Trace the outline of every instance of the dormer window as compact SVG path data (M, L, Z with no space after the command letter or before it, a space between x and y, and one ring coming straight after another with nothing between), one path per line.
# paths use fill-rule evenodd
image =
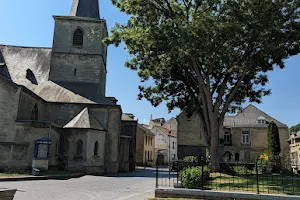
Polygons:
M83 44L83 31L79 28L74 32L73 39L73 45L76 46L82 46Z
M260 124L267 124L267 121L265 117L261 116L258 118L257 119L257 123Z

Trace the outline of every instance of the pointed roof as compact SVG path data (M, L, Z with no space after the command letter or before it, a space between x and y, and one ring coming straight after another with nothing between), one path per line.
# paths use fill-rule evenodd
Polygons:
M72 16L84 17L91 18L100 19L99 4L98 0L73 0L73 1L70 13L69 15Z
M89 129L93 129L104 130L103 126L101 124L93 115L91 111L87 108L85 108L75 117L68 123L62 128L78 128Z
M156 135L152 132L151 131L151 130L145 127L141 124L138 124L137 127L144 131L144 133L145 133L152 135Z
M275 119L261 110L251 104L248 105L248 106L236 115L234 116L226 116L224 119L223 126L228 127L257 127L268 126L268 124L263 124L265 125L259 124L258 124L257 120L260 119L264 119L269 122L273 121L280 127L286 127L286 125L279 121Z

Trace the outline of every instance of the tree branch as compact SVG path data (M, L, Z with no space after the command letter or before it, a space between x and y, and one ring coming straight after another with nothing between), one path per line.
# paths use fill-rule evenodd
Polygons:
M229 106L231 103L234 96L236 92L239 88L246 75L248 71L249 70L245 70L245 71L241 76L229 93L226 99L226 102L223 108L219 118L219 124L220 126L224 119L224 117L227 111ZM248 69L250 68L249 66Z

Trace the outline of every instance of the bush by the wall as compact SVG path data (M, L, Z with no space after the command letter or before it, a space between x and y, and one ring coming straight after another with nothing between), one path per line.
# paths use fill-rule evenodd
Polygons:
M198 162L198 158L195 156L187 156L183 158L183 161L189 163L197 163Z
M198 189L202 188L202 176L203 178L203 184L206 185L204 184L208 181L209 175L209 168L206 166L204 166L203 171L203 177L202 174L202 166L197 166L199 167L195 167L185 168L180 174L180 179L182 184L185 188L192 189Z

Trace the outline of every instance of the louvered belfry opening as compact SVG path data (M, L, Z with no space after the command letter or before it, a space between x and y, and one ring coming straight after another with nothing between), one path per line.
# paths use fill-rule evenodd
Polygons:
M82 30L78 28L74 33L73 38L73 45L78 46L82 46L83 44L83 32Z

